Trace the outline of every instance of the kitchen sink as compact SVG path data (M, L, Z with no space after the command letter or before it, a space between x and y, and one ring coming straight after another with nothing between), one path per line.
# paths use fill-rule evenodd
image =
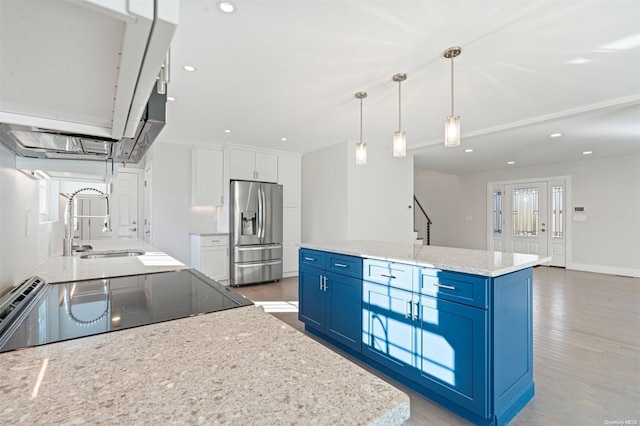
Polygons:
M144 250L136 249L129 249L125 250L119 250L99 251L95 251L81 255L80 258L83 259L88 259L111 258L124 257L137 256L145 254Z

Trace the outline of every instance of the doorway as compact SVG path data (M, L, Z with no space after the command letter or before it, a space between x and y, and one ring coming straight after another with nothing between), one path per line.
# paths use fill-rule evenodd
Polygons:
M552 257L551 266L566 267L567 237L568 233L565 210L568 203L568 177L558 177L517 181L495 182L488 182L488 202L489 210L487 218L488 242L488 250L515 253L535 254L541 257Z
M128 170L120 169L116 178L113 191L109 198L111 201L113 239L138 239L140 234L139 219L140 200L139 193L140 171L132 169Z

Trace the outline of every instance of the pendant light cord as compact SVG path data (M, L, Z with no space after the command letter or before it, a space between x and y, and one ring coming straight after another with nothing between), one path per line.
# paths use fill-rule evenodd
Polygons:
M362 104L363 104L362 98L360 98L360 144L362 144L362 140L363 118L363 108Z
M398 131L400 132L402 131L401 120L401 81L398 82L399 86L399 127Z
M451 116L454 116L454 65L453 56L451 59Z

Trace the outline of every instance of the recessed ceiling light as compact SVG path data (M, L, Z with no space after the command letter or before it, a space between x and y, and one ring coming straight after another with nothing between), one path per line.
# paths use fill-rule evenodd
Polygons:
M507 163L508 165L512 165L515 164L515 161L508 161Z
M467 149L465 149L464 152L468 153L473 152L473 149L469 148Z
M282 137L281 140L281 141L285 141L288 139L286 137Z
M175 97L167 96L167 100L170 101L175 101L176 99Z
M225 129L224 132L227 133L231 133L231 130L229 129Z
M585 151L581 153L584 155L588 155L594 153L591 151Z
M188 65L185 65L183 68L187 71L192 72L196 70L196 68L192 66Z
M563 135L563 133L553 133L549 135L552 139L553 138L559 137Z
M584 64L591 62L593 60L586 58L582 57L578 57L571 60L564 62L567 64L577 65Z
M234 12L236 7L235 8L235 4L228 0L221 0L217 2L217 6L219 10L225 13L229 14Z

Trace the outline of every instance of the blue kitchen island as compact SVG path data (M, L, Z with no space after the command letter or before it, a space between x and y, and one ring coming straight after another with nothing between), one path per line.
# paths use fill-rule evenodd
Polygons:
M339 241L319 244L303 244L299 252L299 318L310 332L476 424L499 425L508 423L534 396L533 366L532 287L532 267L551 260L533 255L370 241Z

